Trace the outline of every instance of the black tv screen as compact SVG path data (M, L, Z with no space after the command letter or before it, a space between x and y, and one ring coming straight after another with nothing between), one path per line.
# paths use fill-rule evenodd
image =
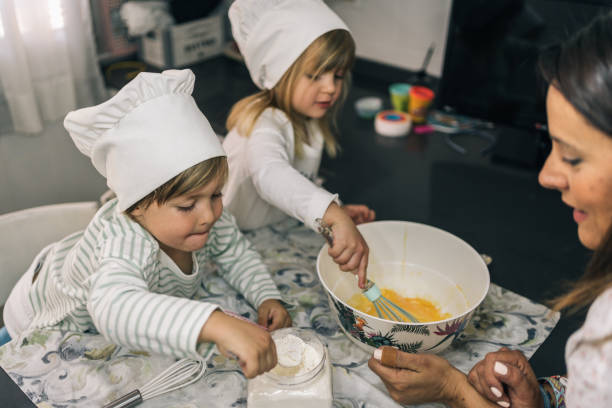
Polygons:
M443 71L437 95L437 106L456 113L515 127L532 129L546 122L545 109L545 86L537 73L537 58L542 48L563 40L598 15L612 11L612 0L589 1L565 0L453 0Z

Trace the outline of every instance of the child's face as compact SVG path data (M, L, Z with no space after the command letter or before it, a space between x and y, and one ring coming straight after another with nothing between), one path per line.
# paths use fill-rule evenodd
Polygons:
M307 73L298 79L296 83L291 102L293 109L305 116L315 119L323 117L326 113L334 104L337 100L341 92L344 78L344 73L337 71L329 71L315 77Z
M157 240L164 251L170 256L176 253L189 253L201 249L205 244L209 236L209 231L222 214L223 206L221 198L221 191L223 184L220 179L216 179L199 189L187 194L173 198L161 205L155 202L145 209L138 207L131 214L139 224L149 231Z

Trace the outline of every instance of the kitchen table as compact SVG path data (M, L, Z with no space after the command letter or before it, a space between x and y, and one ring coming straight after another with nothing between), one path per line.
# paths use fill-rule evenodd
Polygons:
M172 358L114 346L99 335L39 330L0 348L0 365L38 407L67 407L100 406L141 386L173 362ZM329 308L327 297L316 273L316 257L324 242L323 238L292 219L246 234L261 253L283 295L288 300L294 326L313 329L327 345L333 365L334 407L395 407L400 406L390 399L381 381L369 370L367 363L370 355L355 345L343 333ZM489 292L464 332L441 354L462 371L466 372L487 353L504 346L520 350L530 357L547 337L558 321L559 315L546 307L492 283ZM197 383L143 403L141 407L246 407L247 382L236 362L215 353L208 360L205 374ZM196 296L253 319L257 316L255 310L222 279L213 270ZM435 407L440 405L428 404L422 407Z

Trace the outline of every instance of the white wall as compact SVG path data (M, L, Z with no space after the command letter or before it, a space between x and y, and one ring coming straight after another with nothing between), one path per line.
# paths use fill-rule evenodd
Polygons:
M452 0L327 0L327 2L347 24L352 32L357 45L357 55L368 59L411 70L419 70L430 43L435 42L435 50L427 70L429 74L439 77L441 75L450 11Z
M88 158L79 152L63 126L61 120L52 123L48 123L42 133L35 135L0 134L0 214L35 206L75 201L96 201L107 188L105 180L95 169Z

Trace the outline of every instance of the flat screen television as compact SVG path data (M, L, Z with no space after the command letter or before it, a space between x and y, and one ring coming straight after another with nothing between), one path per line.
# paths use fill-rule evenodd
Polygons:
M443 70L436 99L437 108L517 128L532 129L546 123L545 108L545 86L537 74L537 57L542 48L562 40L586 24L597 15L612 11L612 0L453 0Z

